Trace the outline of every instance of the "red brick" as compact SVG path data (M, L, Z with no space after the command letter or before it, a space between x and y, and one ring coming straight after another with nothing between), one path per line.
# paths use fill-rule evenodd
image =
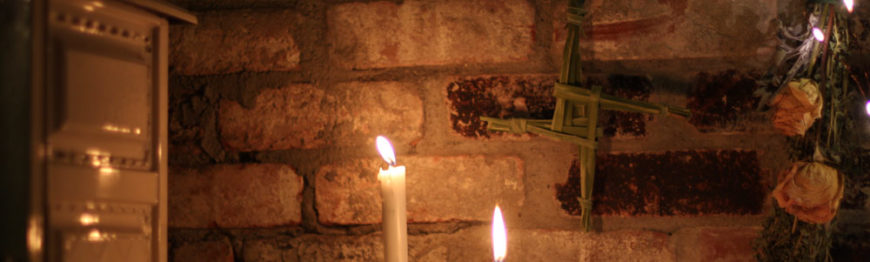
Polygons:
M309 85L290 85L279 89L264 89L258 94L253 108L246 108L234 101L224 100L220 102L219 123L221 140L225 146L233 150L245 151L286 149L295 148L312 148L325 144L326 140L319 134L326 131L329 119L325 118L324 114L330 112L330 108L326 103L328 99L325 91Z
M277 164L246 164L244 165L220 165L199 169L173 169L169 177L169 203L170 219L169 223L171 227L182 227L201 228L213 226L228 228L263 227L298 224L301 220L301 193L303 186L303 179L289 166Z
M198 261L209 262L230 262L234 261L232 247L228 240L224 239L220 241L194 242L184 243L173 249L172 256L173 257L172 261L179 262L194 262Z
M253 108L246 108L233 101L223 100L220 105L219 124L223 144L231 150L249 151L278 150L300 148L308 149L326 146L348 146L372 144L376 135L387 135L394 143L413 144L422 137L423 110L422 101L417 93L397 82L350 82L339 84L330 92L308 85L292 85L278 89L264 89L257 97Z
M627 216L642 215L683 215L728 214L743 215L760 213L767 190L761 179L758 157L755 151L724 150L691 151L651 153L599 154L596 159L596 171L593 202L593 211L598 214ZM580 208L576 198L580 196L579 167L575 160L566 183L557 185L556 194L564 210L573 215L580 215Z
M697 0L641 1L618 0L616 1L587 1L586 7L588 13L585 19L588 23L584 29L584 37L581 41L582 54L589 55L583 59L604 61L619 60L647 60L687 58L736 57L771 56L776 43L771 41L775 28L769 26L769 21L776 18L777 8L776 2L763 0L745 1L713 1ZM565 26L567 1L559 1L552 14L557 18L554 22L554 39L551 53L557 63L561 65L562 55L567 30Z
M697 228L683 229L674 234L675 241L679 258L686 261L714 261L718 262L735 261L755 261L755 252L752 246L753 241L760 236L761 227L703 227Z
M170 54L171 74L193 75L223 74L245 71L288 71L297 69L300 61L300 51L292 35L296 28L298 14L290 11L215 11L198 14L199 25L180 25L171 27L170 44Z
M466 63L491 63L524 61L533 53L535 8L526 0L499 1L495 0L473 1L454 0L450 1L431 1L409 0L398 4L388 1L360 3L347 3L334 6L328 10L330 53L334 63L346 68L360 69L428 65L442 65Z
M428 156L410 156L406 157L399 155L399 162L407 168L407 178L406 183L408 219L412 222L435 222L452 220L471 221L486 221L490 219L493 206L497 203L511 207L521 206L524 200L523 171L523 164L520 159L512 157L468 156L434 157ZM321 223L330 224L372 224L381 222L381 198L377 175L379 168L383 166L383 159L365 159L324 166L316 174L316 205Z

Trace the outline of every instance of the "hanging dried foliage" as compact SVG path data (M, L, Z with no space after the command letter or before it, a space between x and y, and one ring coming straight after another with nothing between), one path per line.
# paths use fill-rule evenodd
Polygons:
M790 81L771 101L771 105L774 109L773 123L775 128L782 133L788 136L803 135L821 115L821 111L823 106L823 99L821 95L817 84L812 80L804 78L804 79Z
M797 162L791 168L780 174L779 183L772 193L777 201L778 205L802 221L817 224L826 223L832 220L838 210L843 194L844 182L843 176L837 169L818 162Z

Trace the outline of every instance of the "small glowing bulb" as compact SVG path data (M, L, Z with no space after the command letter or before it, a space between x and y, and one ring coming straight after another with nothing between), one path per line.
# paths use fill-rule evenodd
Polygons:
M96 215L85 213L84 213L80 216L79 220L81 224L82 225L86 226L95 224L99 223L99 217Z
M94 242L98 242L103 240L103 237L100 231L96 229L92 229L87 236L88 241Z
M848 12L851 13L853 11L854 1L852 0L844 0L843 2Z
M825 37L823 32L818 28L817 27L813 27L812 32L815 38L820 42L824 41Z
M868 100L865 104L865 110L869 117L870 115L870 100Z

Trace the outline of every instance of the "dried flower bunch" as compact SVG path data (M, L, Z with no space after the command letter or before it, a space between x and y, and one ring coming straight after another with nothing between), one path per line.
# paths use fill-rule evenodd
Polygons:
M771 105L774 109L773 123L775 128L782 133L788 136L803 135L821 115L823 100L816 82L810 79L804 78L803 79L795 80L788 82L772 100Z
M802 221L810 223L825 223L832 220L838 209L843 196L844 180L843 175L836 169L820 162L797 162L789 169L780 174L779 183L772 193L777 201L778 205Z

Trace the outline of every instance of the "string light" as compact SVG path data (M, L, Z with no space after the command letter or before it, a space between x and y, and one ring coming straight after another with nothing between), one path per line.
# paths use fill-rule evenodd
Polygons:
M824 34L819 28L815 27L813 27L812 32L814 36L819 42L823 42L825 38Z
M843 2L846 8L849 13L852 13L854 4L854 1L852 0L843 0Z

